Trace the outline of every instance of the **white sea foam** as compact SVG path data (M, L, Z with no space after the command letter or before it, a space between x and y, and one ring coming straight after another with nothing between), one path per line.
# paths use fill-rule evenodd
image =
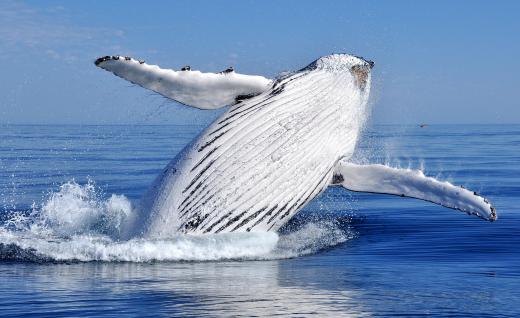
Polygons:
M134 213L131 203L127 198L121 195L112 195L107 199L102 199L102 194L92 181L84 185L71 181L62 185L58 191L50 194L47 200L40 206L34 206L31 212L13 212L0 229L0 258L27 259L18 255L30 255L29 259L64 261L125 261L138 262L161 261L204 261L227 260L258 260L294 257L316 252L321 249L341 243L349 239L351 235L343 231L333 222L308 223L297 231L282 235L273 232L251 233L229 233L206 235L178 235L165 239L140 239L121 240L126 224L131 223Z
M20 232L26 232L35 235L44 235L60 237L70 237L75 235L96 234L102 234L115 239L120 238L125 225L133 218L133 209L131 203L125 196L112 194L107 200L102 199L103 195L92 180L85 185L81 185L72 180L60 186L59 191L50 193L48 199L40 206L33 205L31 213L13 212L4 224L4 229L14 229Z

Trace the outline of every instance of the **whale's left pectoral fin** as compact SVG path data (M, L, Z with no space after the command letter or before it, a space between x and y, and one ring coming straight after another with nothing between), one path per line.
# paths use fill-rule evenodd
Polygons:
M115 56L107 56L96 59L95 65L133 83L156 92L166 97L186 105L202 109L215 109L234 104L268 90L272 85L272 80L259 76L239 74L230 68L218 73L205 73L193 70L188 65L178 71L167 69L163 69L158 66L149 64L129 57Z
M419 199L427 201L477 216L490 221L496 220L497 216L495 209L491 205L488 200L480 196L475 192L426 176L420 170L400 169L394 168L379 164L363 165L359 165L343 161L339 161L335 169L332 184L342 186L350 191L371 193L388 194Z

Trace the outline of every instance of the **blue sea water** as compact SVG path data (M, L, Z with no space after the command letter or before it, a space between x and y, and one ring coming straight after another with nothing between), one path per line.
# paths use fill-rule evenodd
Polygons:
M277 235L211 237L207 239L178 237L169 241L121 241L117 239L118 220L131 210L153 179L175 154L204 128L199 125L129 126L60 126L10 125L0 127L0 316L97 317L218 316L378 316L517 317L520 313L520 125L433 125L425 127L385 125L369 127L365 132L355 156L356 160L425 169L426 174L460 184L487 197L497 208L498 220L493 223L421 201L390 196L351 193L339 188L330 188L301 212Z

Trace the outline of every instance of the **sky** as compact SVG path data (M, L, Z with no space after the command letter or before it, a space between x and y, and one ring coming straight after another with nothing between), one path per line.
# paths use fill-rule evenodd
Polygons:
M176 103L118 78L94 66L93 62L97 57L107 55L126 55L168 68L178 69L185 64L202 71L220 71L232 65L237 72L273 77L284 71L300 69L320 56L338 52L351 53L374 61L371 107L371 124L429 124L520 123L519 81L520 67L520 1L153 1L22 1L2 0L0 4L0 124L176 124L211 121L220 112L193 109Z

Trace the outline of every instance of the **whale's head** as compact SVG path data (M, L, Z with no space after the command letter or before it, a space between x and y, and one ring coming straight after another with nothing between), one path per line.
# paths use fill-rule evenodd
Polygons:
M342 80L346 88L351 89L356 96L362 101L361 104L365 105L369 97L371 80L371 71L374 66L374 62L371 61L358 56L341 53L324 56L316 60L301 70L310 72L315 71L324 71L332 73L334 77Z
M321 57L305 68L309 70L325 71L329 72L343 84L343 87L351 92L350 98L358 101L362 110L367 103L370 92L371 80L371 71L374 66L374 62L355 55L341 53L337 54L333 54Z
M321 57L306 67L306 69L315 69L326 70L335 73L350 73L358 89L364 91L370 88L370 75L371 71L374 66L374 62L365 59L361 57L343 53L341 54L333 54Z
M322 107L318 111L323 111L331 107L338 110L334 117L336 119L336 130L340 136L348 135L352 138L344 138L341 142L346 144L339 148L344 149L343 153L348 153L352 151L354 146L351 141L355 141L367 118L369 112L367 108L370 91L371 77L371 71L374 65L373 62L360 57L348 54L331 54L317 59L302 70L307 74L310 80L327 92L324 97L319 100Z

